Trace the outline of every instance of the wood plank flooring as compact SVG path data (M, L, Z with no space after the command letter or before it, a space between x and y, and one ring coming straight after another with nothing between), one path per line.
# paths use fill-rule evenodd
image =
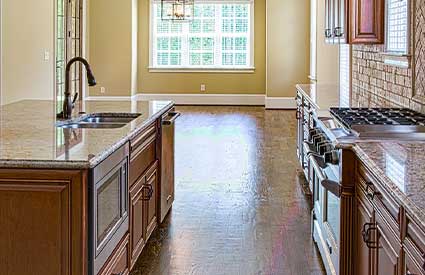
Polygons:
M296 123L294 111L266 111L261 107L197 107L181 106L176 109L183 114L176 123L176 199L172 210L165 223L158 228L139 259L131 275L150 274L224 274L235 275L282 274L286 275L324 274L320 258L311 236L309 199L303 192L302 178L298 177L295 145Z

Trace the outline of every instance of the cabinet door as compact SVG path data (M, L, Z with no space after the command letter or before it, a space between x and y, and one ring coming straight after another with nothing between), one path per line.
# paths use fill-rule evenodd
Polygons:
M158 175L157 162L149 170L146 176L146 183L143 190L148 190L147 193L145 191L145 197L148 196L145 202L147 223L146 234L146 239L148 239L156 227L157 225L157 201L158 179Z
M400 249L395 247L391 244L393 243L392 236L388 234L387 230L383 224L378 220L377 223L377 227L376 231L377 235L376 264L375 263L376 271L376 275L395 275L399 274L398 269L399 271L399 257Z
M385 15L384 13L385 7L385 0L352 0L350 7L350 44L384 44L384 39Z
M421 268L410 254L410 253L405 252L407 253L404 253L404 263L403 275L419 275L424 274L424 272L422 268Z
M355 274L360 275L368 275L372 274L373 250L367 244L364 239L364 235L366 232L367 226L374 223L374 220L372 207L367 200L362 200L361 196L357 198L357 207L355 216L356 222L356 238L355 257L356 261L355 268Z
M134 185L130 191L130 234L131 268L133 267L137 259L141 253L143 248L145 244L146 236L146 222L145 205L143 187L146 181L146 177L142 176Z
M333 43L333 4L335 0L325 0L325 31L324 29L325 37L325 41L328 43Z

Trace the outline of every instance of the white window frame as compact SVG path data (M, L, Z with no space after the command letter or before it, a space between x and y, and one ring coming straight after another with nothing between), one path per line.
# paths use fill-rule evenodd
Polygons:
M195 6L197 3L208 4L206 3L221 4L224 2L231 4L237 4L239 3L250 4L251 11L250 9L251 16L250 19L250 42L249 40L250 48L250 58L251 64L245 67L221 67L217 68L209 67L201 68L203 67L176 67L172 66L168 67L162 66L157 67L153 65L153 42L153 20L155 20L155 16L154 3L160 0L150 0L149 15L149 64L148 71L152 73L174 73L178 72L187 73L233 73L254 73L255 71L255 4L254 0L203 0L195 1Z
M411 0L407 0L407 14L406 47L406 52L402 52L392 51L388 49L389 23L389 1L386 1L385 8L385 15L386 13L385 20L385 52L382 53L384 57L384 63L388 65L405 68L409 68L411 64L411 38Z

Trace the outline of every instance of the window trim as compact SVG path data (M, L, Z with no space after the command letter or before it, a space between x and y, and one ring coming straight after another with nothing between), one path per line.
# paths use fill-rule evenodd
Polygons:
M251 15L250 20L250 56L251 64L245 67L184 67L182 66L178 67L172 66L168 67L162 66L153 66L153 30L152 23L154 19L155 14L154 7L155 2L158 2L158 0L150 0L149 3L149 59L148 72L153 73L255 73L255 0L230 0L227 2L236 4L243 3L250 4L250 11ZM200 0L195 2L195 5L200 2L216 4L220 4L220 1L208 0Z
M411 68L411 42L412 44L411 38L412 32L411 27L412 29L411 22L412 24L411 17L411 0L406 0L407 4L407 27L406 48L406 52L397 52L388 50L388 34L389 36L388 28L389 21L388 14L389 4L386 0L385 9L385 48L383 53L382 51L383 59L384 63L387 65L404 68Z

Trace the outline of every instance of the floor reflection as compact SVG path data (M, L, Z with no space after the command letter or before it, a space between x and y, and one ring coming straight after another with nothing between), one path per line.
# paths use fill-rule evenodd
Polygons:
M310 206L297 177L297 165L295 153L295 114L291 111L266 111L260 107L177 107L183 114L176 124L176 200L171 213L164 224L157 230L142 254L132 274L294 274L324 274L317 251L312 241L310 229Z

